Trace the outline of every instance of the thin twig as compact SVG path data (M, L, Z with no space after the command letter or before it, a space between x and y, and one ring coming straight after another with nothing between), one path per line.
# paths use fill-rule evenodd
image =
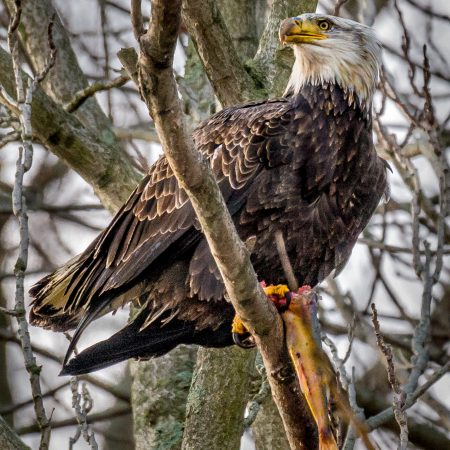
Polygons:
M406 0L407 3L418 9L422 12L426 14L441 20L448 22L450 22L450 16L443 14L441 14L433 10L429 7L422 5L418 2L414 0Z
M27 400L14 404L0 407L0 415L7 415L15 412L21 409L32 405L33 401L32 399L27 399ZM64 382L56 387L45 392L42 396L43 398L54 397L55 394L66 387L69 386L69 382Z
M64 106L64 108L67 112L71 113L77 110L88 98L101 91L109 90L114 88L123 86L130 79L128 75L121 75L110 81L106 82L98 82L94 83L86 88L76 93L71 101Z
M413 394L407 397L405 404L405 409L412 407L419 398L433 385L449 372L450 368L450 361L447 361L442 367L434 372L425 383L416 389ZM372 417L367 420L367 424L371 430L378 428L387 422L391 420L394 416L394 412L392 407L389 407Z
M98 448L93 429L91 431L87 421L87 415L90 411L92 409L93 403L92 399L86 387L86 383L82 383L81 394L79 391L79 384L78 377L75 376L70 379L70 384L72 395L72 407L75 411L78 424L77 430L74 437L69 437L69 449L72 450L75 444L82 435L92 450L97 450Z
M3 314L15 317L17 317L21 314L18 312L14 309L14 310L4 307L0 306L0 313L4 313Z
M298 282L295 276L286 248L284 239L283 234L281 230L275 230L275 240L278 253L289 288L291 291L296 292L299 288Z
M354 378L354 368L352 368L352 377L350 378L346 372L345 361L350 353L351 346L353 338L349 327L349 348L344 359L340 358L336 347L333 341L324 333L322 333L322 340L330 349L335 368L339 376L339 379L343 389L342 396L346 392L348 396L348 401L351 409L361 424L365 424L365 419L364 410L358 406L356 399L356 392ZM344 445L344 450L350 450L353 446L357 436L354 426L349 426Z
M52 20L48 28L50 55L44 70L29 84L28 89L25 89L21 73L18 49L17 30L20 22L21 8L21 1L15 0L15 6L16 10L11 19L8 31L8 43L12 57L17 93L17 104L20 112L21 134L22 145L19 149L19 156L17 160L14 188L12 195L13 211L18 220L20 237L19 254L14 269L16 277L15 308L19 330L19 336L24 357L26 370L29 374L34 406L37 422L41 431L40 449L45 450L49 448L51 432L50 421L47 417L43 402L40 381L40 367L36 365L36 360L32 349L25 309L24 288L25 273L28 261L28 255L29 237L27 208L23 188L23 182L25 173L30 170L33 156L31 118L31 109L33 92L37 85L41 81L54 64L54 60L56 53L53 43L52 34Z
M433 281L433 277L431 273L431 255L429 251L429 244L425 240L424 245L427 252L422 276L424 286L423 288L421 310L421 318L414 332L414 336L412 342L413 355L411 359L412 369L405 385L405 393L410 396L417 387L420 377L426 368L429 358L428 344L431 319L431 308Z
M371 305L372 311L372 320L378 346L386 358L387 364L388 379L394 394L393 408L396 420L400 428L400 443L398 449L401 450L406 450L408 443L408 432L407 415L405 407L406 393L398 381L396 376L393 356L391 347L384 342L384 339L381 333L380 326L378 319L376 306L373 302Z
M131 7L130 14L132 27L134 36L138 43L142 35L144 35L146 31L143 24L143 19L141 9L141 0L131 0Z
M366 238L359 238L357 242L361 244L365 244L369 247L384 250L390 253L413 253L412 249L408 247L403 247L387 244L383 242L374 241L374 240ZM442 246L442 251L444 255L450 254L450 247L446 246ZM419 249L419 253L424 255L426 250ZM432 251L432 254L435 254L437 252Z
M130 414L131 412L131 405L118 405L110 408L102 412L93 414L90 415L90 424L110 420L110 419ZM73 426L78 424L77 420L74 416L70 418L64 419L57 421L52 422L52 428L55 429ZM39 432L39 428L34 422L32 424L17 428L17 434L22 435Z

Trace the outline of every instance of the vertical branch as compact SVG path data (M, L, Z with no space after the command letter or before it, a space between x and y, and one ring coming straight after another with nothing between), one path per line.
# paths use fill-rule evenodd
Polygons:
M93 402L91 397L86 387L86 383L82 383L81 394L79 391L79 381L77 376L71 378L70 382L70 386L72 394L72 407L75 411L76 417L78 424L77 430L74 437L69 437L69 450L73 449L80 436L83 436L84 440L89 444L91 450L98 450L98 445L95 438L94 431L90 430L87 420L87 415L92 408Z
M417 387L420 377L426 368L429 359L428 346L431 318L431 308L433 281L433 276L431 272L431 255L429 242L424 241L425 251L425 260L424 269L422 273L422 277L424 285L422 296L421 313L420 320L414 332L412 343L412 348L414 353L411 359L412 367L408 380L405 386L405 391L407 396L411 396Z
M107 31L108 22L107 24L106 5L106 0L100 0L100 17L101 23L102 41L104 57L104 68L103 68L105 80L109 80L110 65L109 56L109 49ZM112 103L111 92L109 89L107 92L107 110L109 118L112 119Z
M137 42L139 42L140 38L145 32L141 10L141 0L131 0L131 4L130 13L131 23L134 36Z
M282 231L278 229L275 233L275 241L278 253L283 269L290 291L296 292L299 287L298 282L296 278L291 264L288 256Z
M30 170L33 156L31 118L31 108L33 91L39 81L43 79L55 62L56 50L52 40L52 22L50 22L48 29L49 42L51 51L49 59L44 69L29 85L26 90L21 75L18 51L17 30L20 22L21 8L20 0L15 0L16 9L11 19L8 31L8 43L12 57L16 85L17 101L20 117L22 147L19 147L19 156L17 160L14 186L12 195L13 211L18 220L20 237L19 254L13 270L16 278L15 301L15 309L19 330L19 336L24 357L26 369L29 374L35 412L41 433L40 449L48 449L49 445L51 432L50 423L44 407L40 382L40 367L36 364L36 360L32 350L26 315L24 295L24 281L28 260L29 237L27 208L23 188L24 174Z
M84 439L88 444L92 450L98 450L98 445L95 438L94 431L90 431L87 418L88 413L90 412L93 406L93 401L87 388L85 383L82 384L81 393L79 393L79 378L76 376L71 377L69 385L72 393L72 407L75 413L75 418L78 424L74 437L69 437L69 450L73 450L74 446L82 435ZM72 339L69 333L65 332L64 334L69 341L69 343ZM76 347L74 349L74 353L78 356L78 351Z
M376 306L373 302L371 305L372 311L372 320L378 346L386 358L387 366L388 379L394 394L394 400L393 405L395 418L400 428L400 441L398 449L401 450L406 450L408 445L408 432L407 415L405 407L406 395L405 390L401 388L395 373L394 361L391 347L384 342L384 339L381 333Z

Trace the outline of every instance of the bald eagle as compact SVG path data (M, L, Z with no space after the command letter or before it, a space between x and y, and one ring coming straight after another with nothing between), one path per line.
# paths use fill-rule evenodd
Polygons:
M348 259L359 235L366 225L387 188L385 162L377 156L372 139L371 105L379 70L380 46L371 29L353 21L327 15L305 14L284 20L280 28L280 41L293 47L296 62L283 97L225 108L201 124L194 132L194 141L198 150L211 166L240 236L251 248L251 260L260 279L276 284L286 282L275 242L275 233L281 232L285 241L286 250L299 283L314 286L334 271L339 272ZM223 282L186 194L179 186L166 158L162 156L154 165L107 227L83 253L37 283L29 292L33 298L30 319L32 324L57 331L76 330L66 356L63 374L79 374L93 371L130 358L146 358L162 355L180 344L197 344L212 347L232 346L231 325L235 312L226 297ZM88 348L69 361L74 346L84 329L95 319L131 301L138 301L141 307L134 319L115 335Z

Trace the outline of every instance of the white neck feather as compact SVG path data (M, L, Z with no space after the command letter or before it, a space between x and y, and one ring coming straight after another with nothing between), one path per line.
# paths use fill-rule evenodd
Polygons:
M341 86L348 94L348 99L350 106L356 97L360 106L364 108L370 108L378 77L380 61L380 47L375 38L364 46L357 40L353 40L346 37L340 37L336 39L326 39L317 44L303 44L294 46L295 63L284 95L291 93L298 94L305 85L321 85L335 83Z

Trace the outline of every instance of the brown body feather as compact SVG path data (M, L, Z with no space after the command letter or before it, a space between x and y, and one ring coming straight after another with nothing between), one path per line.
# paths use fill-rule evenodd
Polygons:
M204 123L194 132L196 147L209 160L242 240L252 239L252 261L260 279L275 284L285 282L274 238L275 230L282 231L295 274L301 284L316 285L335 269L340 270L348 259L359 234L368 222L386 188L385 162L377 156L373 146L370 114L354 97L334 83L321 86L306 85L297 95L224 109ZM232 343L222 330L232 322L233 308L224 298L225 293L217 268L196 222L195 215L185 192L181 190L165 158L161 157L136 189L108 227L76 261L40 281L30 292L34 298L30 319L33 324L57 330L71 329L81 322L78 335L91 320L138 297L144 305L140 315L138 333L144 332L147 339L165 327L169 335L171 322L188 326L190 335L175 335L167 349L181 342L196 342L214 346ZM153 351L150 347L125 354L121 357L161 355L161 349ZM191 335L202 332L201 339L194 340Z

